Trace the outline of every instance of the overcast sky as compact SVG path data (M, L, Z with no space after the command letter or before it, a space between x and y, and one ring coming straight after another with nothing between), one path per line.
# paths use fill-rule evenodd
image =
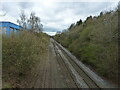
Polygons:
M33 11L37 14L35 15L38 16L41 18L41 23L42 23L44 28L44 32L48 33L50 35L54 35L57 31L61 31L69 27L71 23L74 23L80 19L82 19L84 21L87 17L91 15L93 16L97 16L102 11L108 11L113 9L118 6L117 5L118 2L117 1L113 2L55 2L47 0L42 0L44 1L24 2L26 1L22 2L23 1L19 2L0 2L0 21L10 21L17 24L17 22L16 22L19 17L21 10L24 10L27 16ZM5 16L1 16L4 14L6 14ZM48 1L50 2L47 2Z

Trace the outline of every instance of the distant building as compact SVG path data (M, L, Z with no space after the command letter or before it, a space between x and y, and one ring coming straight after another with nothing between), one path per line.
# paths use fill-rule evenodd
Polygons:
M4 34L9 35L13 32L13 33L20 32L18 31L22 28L20 26L10 22L9 22L4 21L0 22L0 34Z

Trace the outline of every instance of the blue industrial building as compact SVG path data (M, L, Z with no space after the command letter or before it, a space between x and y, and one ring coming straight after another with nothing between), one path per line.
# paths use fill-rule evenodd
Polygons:
M13 32L15 33L20 31L19 30L22 28L20 26L10 22L1 21L3 22L0 22L0 33L4 34L9 35Z

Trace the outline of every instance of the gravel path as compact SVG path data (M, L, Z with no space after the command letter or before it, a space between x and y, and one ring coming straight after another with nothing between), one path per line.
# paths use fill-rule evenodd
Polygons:
M51 41L48 47L47 51L43 56L42 58L44 59L41 59L32 73L34 73L28 77L28 84L26 81L27 85L24 87L31 88L75 88L77 87L71 76L71 73L70 75L69 71L64 63L60 57L56 54L54 46L52 42Z

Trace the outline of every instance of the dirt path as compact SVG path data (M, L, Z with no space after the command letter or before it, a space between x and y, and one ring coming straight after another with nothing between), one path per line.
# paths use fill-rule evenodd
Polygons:
M63 48L63 47L56 43L55 42L53 39L50 39L49 45L46 50L46 52L42 54L39 60L36 65L36 67L33 67L33 69L31 73L24 81L26 81L27 82L22 84L24 84L23 87L28 88L99 88L108 87L112 87L111 84L110 84L98 76L88 68L85 66L78 60ZM88 75L89 73L89 77Z
M36 67L33 72L33 75L29 76L28 83L26 81L27 85L24 87L33 88L31 87L38 88L73 88L77 87L71 76L69 72L64 64L64 63L60 57L56 54L54 46L52 42L51 41L48 47L47 51L48 52L43 55L43 59L41 59Z

